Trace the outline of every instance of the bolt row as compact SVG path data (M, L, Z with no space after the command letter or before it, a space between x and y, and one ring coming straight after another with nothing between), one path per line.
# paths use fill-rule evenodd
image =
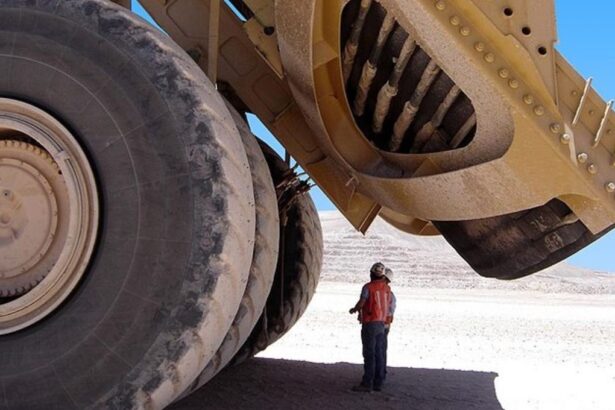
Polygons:
M492 64L496 62L496 58L495 54L487 49L485 43L478 41L474 43L474 48L477 52L481 53L484 61L489 64ZM515 90L519 88L521 84L516 78L511 78L511 72L506 68L499 68L498 73L499 77L507 81L507 85L512 89ZM539 104L534 105L535 101L534 97L530 94L526 94L521 98L526 105L533 106L533 111L536 116L543 116L546 112L545 107ZM460 17L455 14L448 19L450 24L455 27L459 27L459 32L462 36L466 37L471 34L471 29L464 25ZM437 10L442 11L446 10L447 6L446 2L443 0L439 0L434 3Z
M546 113L545 107L536 103L534 96L530 94L523 94L522 101L528 106L533 106L532 111L536 116L541 117ZM478 41L474 43L474 48L477 52L482 54L483 59L486 63L491 64L495 63L496 57L494 53L487 50L485 43ZM506 80L508 87L516 91L520 86L520 82L516 79L511 77L510 71L506 68L499 68L498 75L501 79ZM565 145L569 145L572 139L570 135L566 133L562 133L562 125L559 123L553 123L548 127L552 133L560 136L560 142ZM460 16L454 15L449 18L449 23L455 27L459 27L459 32L462 36L466 37L471 34L471 28L464 26ZM437 0L434 5L438 11L445 11L447 7L446 0ZM598 167L593 163L589 163L586 168L587 172L591 175L596 175L598 172ZM576 156L579 163L584 164L589 161L589 156L585 153L581 153ZM615 193L615 182L609 182L605 184L605 190L609 193ZM608 105L607 112L611 108L612 103ZM612 165L615 166L615 159ZM601 124L602 129L605 124ZM600 140L597 136L598 143ZM575 90L574 93L579 94Z

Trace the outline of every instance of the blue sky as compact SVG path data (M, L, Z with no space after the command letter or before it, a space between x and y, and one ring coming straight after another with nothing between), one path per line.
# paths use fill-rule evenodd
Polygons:
M584 77L594 77L593 87L607 100L615 98L615 48L613 43L612 21L615 14L615 2L606 0L588 1L583 2L564 0L555 0L559 40L558 48L562 53ZM611 253L615 248L615 231L568 259L571 264L598 270L615 272L615 258ZM284 152L282 147L260 122L257 118L252 116L249 120L251 128L255 134L265 140L279 152ZM331 210L336 208L319 189L315 188L311 192L319 210ZM133 0L133 7L136 12L146 17L142 8Z

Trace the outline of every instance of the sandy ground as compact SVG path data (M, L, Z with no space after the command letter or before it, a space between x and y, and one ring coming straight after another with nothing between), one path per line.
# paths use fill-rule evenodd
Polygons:
M347 311L355 302L360 289L359 284L321 283L308 311L288 335L248 363L227 370L199 391L175 405L173 409L337 409L342 408L369 409L491 409L615 409L615 295L572 295L520 292L395 288L399 306L389 342L389 373L386 387L382 393L363 394L350 392L350 387L359 381L363 371L358 323Z

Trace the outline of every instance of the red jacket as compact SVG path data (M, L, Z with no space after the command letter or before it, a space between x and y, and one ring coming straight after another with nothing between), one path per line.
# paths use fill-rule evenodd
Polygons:
M368 297L361 310L360 320L363 324L378 321L385 322L389 316L389 308L391 300L391 290L388 284L383 280L374 280L365 285L368 291Z

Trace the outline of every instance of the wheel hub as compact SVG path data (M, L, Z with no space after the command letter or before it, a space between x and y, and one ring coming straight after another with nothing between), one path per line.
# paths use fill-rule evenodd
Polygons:
M74 137L54 118L38 108L18 101L0 98L0 335L20 330L38 321L50 313L66 299L82 277L93 250L98 226L98 199L93 173L85 155Z
M38 284L52 268L53 262L47 255L56 231L58 220L58 208L54 192L48 180L59 177L57 166L50 157L37 147L24 142L5 140L0 142L0 147L3 157L0 162L0 296L13 296L25 293ZM66 195L66 190L62 189L61 195Z

